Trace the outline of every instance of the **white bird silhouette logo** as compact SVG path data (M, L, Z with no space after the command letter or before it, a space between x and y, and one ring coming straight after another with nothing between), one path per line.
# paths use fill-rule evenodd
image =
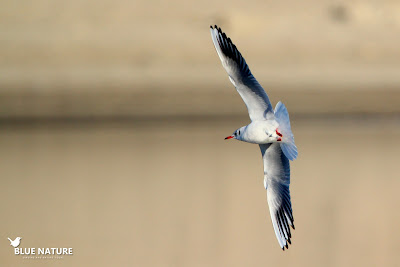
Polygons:
M20 244L21 237L17 237L15 240L11 240L9 237L8 240L10 241L10 245L14 247L15 248L19 246Z

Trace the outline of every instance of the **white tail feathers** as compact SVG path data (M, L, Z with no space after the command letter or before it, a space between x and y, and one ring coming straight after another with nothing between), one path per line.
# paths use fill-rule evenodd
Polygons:
M278 123L279 123L278 130L282 135L282 140L280 144L280 146L282 150L285 155L289 160L293 160L297 158L298 152L295 143L293 134L291 130L289 115L287 110L285 106L282 102L278 102L275 108L275 118Z

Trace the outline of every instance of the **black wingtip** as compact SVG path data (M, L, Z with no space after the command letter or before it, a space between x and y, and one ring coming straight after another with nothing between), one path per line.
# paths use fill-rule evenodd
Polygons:
M288 249L288 244L286 244L286 249Z
M220 32L221 32L221 28L220 28L216 25L212 26L214 25L210 25L211 30L212 29L215 29Z

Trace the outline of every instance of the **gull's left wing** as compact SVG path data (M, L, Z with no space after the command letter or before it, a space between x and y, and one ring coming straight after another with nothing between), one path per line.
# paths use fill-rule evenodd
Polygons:
M232 42L221 29L216 26L214 27L210 27L211 34L214 45L224 68L227 72L230 80L234 85L241 96L247 107L250 118L252 121L257 120L265 120L268 113L273 111L270 101L265 91L252 74L245 60L234 44Z

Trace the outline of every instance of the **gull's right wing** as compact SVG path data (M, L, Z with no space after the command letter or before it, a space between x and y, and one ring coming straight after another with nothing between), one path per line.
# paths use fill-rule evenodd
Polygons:
M269 144L265 144L259 145L262 153L264 165L264 185L267 190L267 199L269 207L271 219L276 236L280 246L284 251L284 247L288 248L288 243L291 244L291 236L290 225L294 230L294 222L292 210L290 192L289 188L290 182L290 169L289 160L282 151L279 143L271 143Z
M267 113L273 112L272 106L266 93L262 87L253 76L245 60L234 44L232 42L221 29L216 26L214 27L210 27L211 34L214 45L224 68L227 72L230 80L234 85L241 96L247 107L250 118L252 121L257 120L265 120Z

